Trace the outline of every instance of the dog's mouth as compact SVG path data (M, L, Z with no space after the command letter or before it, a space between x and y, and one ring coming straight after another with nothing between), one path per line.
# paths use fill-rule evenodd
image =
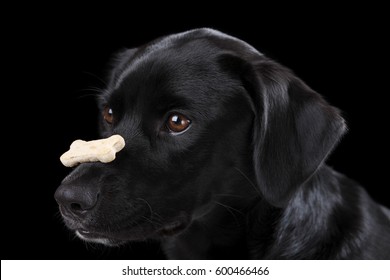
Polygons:
M146 221L135 223L137 225L115 230L117 231L109 230L104 230L104 227L89 226L85 226L82 221L78 221L67 216L63 215L65 223L79 238L87 242L97 243L109 246L115 246L123 244L129 241L139 241L147 239L147 238L158 239L162 237L168 237L177 235L184 231L190 225L190 218L182 213L179 216L158 226L156 224L145 222Z
M81 239L85 241L90 242L102 244L107 246L118 245L119 245L118 242L108 238L106 236L82 229L79 229L75 231L75 234Z
M120 240L114 237L114 238L108 234L92 231L81 228L75 230L75 234L81 239L85 241L90 242L97 243L109 246L113 246L118 245L125 243L125 240ZM166 237L173 236L179 234L187 228L188 224L180 221L175 221L164 226L156 231L153 235ZM138 239L136 236L136 238L129 236L128 240ZM115 234L114 232L110 234Z
M83 229L77 229L76 231L75 229L75 234L81 239L87 242L102 244L106 246L117 246L122 244L126 242L121 240L111 238L104 234L90 231Z
M163 236L173 236L178 234L185 230L188 226L188 223L183 221L178 220L164 226L163 228L158 231L159 234Z

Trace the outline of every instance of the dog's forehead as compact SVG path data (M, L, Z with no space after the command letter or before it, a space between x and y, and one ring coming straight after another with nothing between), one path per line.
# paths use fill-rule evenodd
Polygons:
M145 46L132 57L128 61L126 66L122 69L115 82L113 83L114 87L112 91L122 95L125 93L125 98L135 99L141 96L154 99L160 95L167 97L167 95L178 97L183 96L189 99L198 97L205 94L211 90L222 92L227 83L221 83L224 79L220 67L217 62L217 58L220 51L216 46L209 42L209 37L195 36L190 36L188 32L182 34L165 37L161 40ZM194 95L188 94L192 92Z
M224 89L227 83L221 83L221 78L222 74L212 68L217 68L217 65L210 66L211 60L207 59L203 60L190 60L185 61L185 59L166 54L168 57L155 59L145 60L135 71L129 72L122 82L118 89L113 91L128 108L136 108L147 113L150 110L156 110L156 112L163 112L172 108L186 108L188 109L209 106L218 102L226 92Z
M221 56L225 53L241 55L245 57L262 55L249 45L238 39L210 29L198 29L161 38L144 46L131 50L130 54L125 57L126 61L121 61L121 66L114 70L115 75L106 93L105 100L112 104L112 100L117 100L132 112L139 110L143 112L163 112L174 109L193 110L199 110L199 108L207 108L201 111L218 111L219 106L242 90L242 81L232 78L231 74L220 61Z
M211 60L223 49L232 51L232 50L253 55L262 55L253 47L247 43L239 39L223 33L219 31L207 28L201 28L167 36L157 39L137 49L135 53L128 61L116 79L115 84L115 88L119 88L123 81L127 79L132 72L135 72L148 65L164 62L167 64L171 64L172 68L180 68L186 65L188 66L201 65L202 61L206 63Z

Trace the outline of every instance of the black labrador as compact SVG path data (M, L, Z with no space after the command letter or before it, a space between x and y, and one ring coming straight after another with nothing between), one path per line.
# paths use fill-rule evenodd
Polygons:
M84 163L75 168L56 191L55 196L66 224L80 239L112 246L135 240L159 239L168 258L179 259L390 259L390 211L372 200L363 188L353 181L331 169L324 162L346 130L346 125L338 110L330 105L289 70L263 55L247 43L212 29L197 29L161 38L138 48L124 50L116 56L108 85L100 97L102 137L119 134L125 139L126 146L112 163Z

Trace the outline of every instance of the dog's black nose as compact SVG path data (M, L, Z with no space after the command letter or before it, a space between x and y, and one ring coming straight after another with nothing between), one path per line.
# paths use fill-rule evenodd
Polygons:
M54 196L57 202L62 208L62 210L70 213L62 213L65 214L82 215L94 208L98 201L99 197L99 191L92 188L78 185L68 184L62 184L57 189Z

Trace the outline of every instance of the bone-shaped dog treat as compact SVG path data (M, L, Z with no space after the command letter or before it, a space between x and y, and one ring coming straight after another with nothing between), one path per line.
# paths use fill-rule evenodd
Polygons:
M77 165L81 163L90 162L95 162L99 161L103 163L107 163L112 161L116 158L116 153L120 151L125 146L125 142L122 136L118 135L114 135L108 138L90 141L76 140L70 145L70 150L64 153L60 158L61 162L68 167L72 167Z

